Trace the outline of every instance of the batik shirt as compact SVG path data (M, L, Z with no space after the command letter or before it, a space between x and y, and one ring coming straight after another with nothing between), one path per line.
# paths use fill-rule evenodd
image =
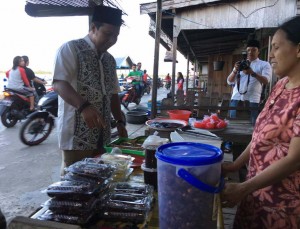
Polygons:
M54 72L54 80L63 80L69 82L74 89L84 98L90 102L102 115L106 124L106 128L102 129L95 128L89 129L76 109L59 97L58 122L58 127L59 147L63 150L94 150L99 148L99 144L104 145L110 141L110 113L111 109L110 104L111 95L118 93L119 89L118 81L116 73L116 64L114 58L106 51L100 58L97 54L96 48L87 35L84 39L74 40L66 43L59 49L57 54Z
M278 82L274 88L257 120L253 135L250 151L250 156L247 179L254 177L271 165L277 161L287 156L291 139L300 136L300 87L292 89L286 89L285 86L289 79L285 78ZM235 222L235 228L260 228L285 228L300 228L300 169L279 182L267 187L258 190L247 196L238 209Z

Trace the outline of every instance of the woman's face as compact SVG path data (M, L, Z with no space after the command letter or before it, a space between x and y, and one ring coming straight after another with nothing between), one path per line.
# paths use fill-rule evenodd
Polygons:
M24 67L25 66L25 62L23 58L20 58L19 62L19 66Z
M296 45L287 39L285 31L279 30L274 34L274 36L272 40L272 48L270 54L270 61L274 71L276 75L277 75L281 78L287 76L292 76L294 73L299 74L297 70L300 66L300 56L299 45Z

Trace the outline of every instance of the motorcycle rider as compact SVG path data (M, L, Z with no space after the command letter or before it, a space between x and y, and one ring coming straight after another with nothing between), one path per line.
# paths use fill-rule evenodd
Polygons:
M164 86L168 89L169 89L171 85L171 78L169 73L168 73L165 78L166 85Z
M24 59L25 65L24 67L26 74L27 77L31 87L34 87L34 83L42 85L45 85L48 83L45 81L41 80L37 77L36 76L33 70L28 67L29 63L29 59L28 56L24 55L21 57ZM39 99L39 96L41 96L41 93L38 92L37 89L34 91L36 103ZM46 91L45 87L44 86L41 88Z
M21 93L29 97L30 103L30 111L34 111L34 88L31 87L26 75L25 69L24 68L25 64L24 59L20 56L15 56L13 60L13 65L12 69L7 71L6 74L7 79L8 77L8 81L7 88L12 89Z
M141 96L141 86L140 84L142 80L142 75L140 71L137 71L137 66L138 65L134 64L132 66L132 71L130 71L127 77L124 78L127 79L129 77L133 77L132 85L134 85L134 88L135 86L137 96Z

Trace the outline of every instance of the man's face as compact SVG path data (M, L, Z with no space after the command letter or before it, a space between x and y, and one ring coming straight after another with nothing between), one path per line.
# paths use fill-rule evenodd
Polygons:
M247 56L248 60L252 61L258 58L259 52L258 48L256 47L247 47Z
M142 65L143 64L139 63L137 65L137 69L140 70Z
M102 53L106 51L116 43L120 31L120 27L105 23L102 23L98 30L95 25L92 25L92 28L90 32L90 36L92 41L95 45L98 52Z
M133 65L132 68L133 71L136 71L136 65Z

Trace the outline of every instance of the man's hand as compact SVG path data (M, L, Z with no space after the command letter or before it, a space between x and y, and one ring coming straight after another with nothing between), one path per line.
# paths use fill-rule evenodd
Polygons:
M119 137L128 138L128 134L124 124L122 123L118 123L117 125L118 133Z
M247 69L243 70L243 73L247 75L251 75L255 73L250 67Z
M89 128L104 128L106 127L106 123L104 121L102 116L98 111L98 110L91 105L87 107L81 112L81 115L83 119Z
M239 61L237 61L234 66L234 71L238 72L239 68L241 62Z

